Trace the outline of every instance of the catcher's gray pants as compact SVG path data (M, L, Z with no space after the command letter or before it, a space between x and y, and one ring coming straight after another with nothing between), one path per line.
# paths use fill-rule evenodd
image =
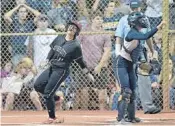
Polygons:
M151 83L150 76L146 76L140 75L138 73L138 89L140 96L141 103L143 108L143 111L146 112L152 111L157 108L155 106L153 103L151 92Z

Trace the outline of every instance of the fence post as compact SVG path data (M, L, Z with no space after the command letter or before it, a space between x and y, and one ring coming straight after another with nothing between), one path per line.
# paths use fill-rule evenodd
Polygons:
M169 66L169 44L168 39L169 41L168 37L169 31L169 0L163 0L163 20L166 21L166 25L164 27L162 31L163 49L162 49L163 51L163 65L162 69L163 81L163 109L164 111L168 111L170 110L169 103L169 71L170 73Z

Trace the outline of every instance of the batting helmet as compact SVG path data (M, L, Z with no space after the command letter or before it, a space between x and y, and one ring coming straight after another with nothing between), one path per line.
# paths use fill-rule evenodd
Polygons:
M133 12L130 14L129 15L127 19L128 21L128 25L130 25L130 27L135 28L137 27L135 26L138 26L142 28L147 28L148 26L148 22L144 14L140 12Z
M79 23L75 21L72 21L68 23L66 27L66 31L67 31L69 26L71 25L75 25L77 28L76 34L74 35L78 36L80 32L82 27L80 23L79 25Z

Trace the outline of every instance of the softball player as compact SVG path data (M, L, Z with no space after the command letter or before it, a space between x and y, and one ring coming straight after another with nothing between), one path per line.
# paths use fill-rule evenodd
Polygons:
M133 65L138 62L140 55L143 50L142 44L140 44L140 40L146 40L153 36L162 26L165 23L162 23L155 28L148 32L144 34L139 31L142 28L147 28L147 20L144 15L140 12L132 12L128 17L128 24L130 25L131 29L128 33L126 37L123 45L117 60L117 74L118 74L117 78L119 83L121 87L121 94L119 98L118 109L118 121L121 123L127 123L124 117L126 109L128 111L129 121L130 122L138 122L135 118L135 96L134 92L136 85L136 78L135 71ZM126 106L130 105L130 107L129 108Z
M59 123L63 122L63 119L59 120L55 115L55 103L54 96L56 91L60 85L66 78L68 76L70 63L71 64L75 59L80 66L83 70L84 75L86 73L88 78L92 81L94 81L94 80L93 76L89 73L88 69L87 69L82 57L82 54L79 42L75 39L79 34L81 27L78 23L74 22L72 22L67 25L66 31L67 31L66 35L59 36L50 44L51 49L48 55L47 59L50 64L50 67L43 72L37 79L34 85L36 91L37 91L43 94L46 101L46 105L48 110L49 118L44 124Z

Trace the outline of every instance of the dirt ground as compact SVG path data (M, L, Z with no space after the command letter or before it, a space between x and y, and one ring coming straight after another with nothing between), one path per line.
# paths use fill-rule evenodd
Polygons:
M116 126L121 125L117 123L116 118L117 112L115 111L60 111L62 112L57 112L57 117L65 118L64 119L64 123L58 124L54 126ZM47 126L41 123L46 120L48 117L47 112L45 111L4 111L2 112L1 113L1 125L8 126L22 126L20 125L29 126L43 126L41 125ZM158 125L156 126L165 125L173 125L175 126L175 111L171 111L173 112L162 112L158 114L143 114L143 112L137 112L136 116L142 119L142 121L141 123L133 124L131 125L154 125L152 126Z

